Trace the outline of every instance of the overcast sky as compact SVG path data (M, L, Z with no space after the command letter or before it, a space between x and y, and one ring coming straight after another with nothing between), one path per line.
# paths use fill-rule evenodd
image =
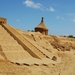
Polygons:
M14 27L18 28L22 30L33 30L35 26L36 27L41 21L41 17L44 17L44 21L46 26L47 26L49 30L49 34L58 35L74 35L75 37L75 0L0 0L0 17L8 18L7 19L7 23Z

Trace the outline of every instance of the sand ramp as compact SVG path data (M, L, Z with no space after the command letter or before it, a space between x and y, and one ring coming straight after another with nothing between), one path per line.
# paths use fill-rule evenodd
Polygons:
M4 52L7 59L11 61L13 61L23 59L32 58L32 56L19 45L1 45L2 47L3 52Z
M7 60L13 61L12 60L26 59L26 58L30 58L31 57L32 58L32 56L0 25L0 29L1 31L0 31L0 47L1 47L1 51L3 51L3 52L6 58L7 58ZM1 52L2 53L2 52ZM2 55L3 55L3 54Z
M41 58L39 59L44 58L46 58L46 56L42 54L39 50L40 49L38 49L31 43L26 39L19 33L14 29L10 26L6 24L3 24L3 26L10 34L11 35L13 36L15 40L17 40L19 44L21 44L22 47L26 50L27 50L27 52L31 53L29 54L36 58Z
M6 24L2 24L4 25L0 25L0 30L1 28L2 32L0 32L1 35L2 33L1 39L0 37L0 42L2 50L5 55L5 56L9 61L20 64L22 63L23 64L38 64L36 65L42 64L46 64L50 63L50 59L48 60L50 53L46 50L39 46L35 44L34 44L24 37L13 28L10 26ZM7 37L4 37L5 36Z

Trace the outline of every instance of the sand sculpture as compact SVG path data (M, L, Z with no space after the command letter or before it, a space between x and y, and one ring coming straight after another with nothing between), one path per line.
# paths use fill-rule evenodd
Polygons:
M12 26L6 23L6 19L4 18L0 18L0 75L75 75L75 38L62 37L51 35L47 35L46 31L48 31L47 27L43 28L41 26L45 27L44 23L43 19L43 17L41 22L39 25L37 28L36 32L32 32L22 31L18 29L16 29L12 27L10 27ZM42 29L44 29L44 31L43 32L39 31L39 28L38 28L39 26L41 30ZM40 25L40 24L44 24L43 25Z
M44 17L42 17L41 23L36 27L35 28L35 32L39 32L45 35L48 35L48 28L45 26L44 21Z
M0 42L1 50L3 53L5 57L8 61L16 63L16 62L20 63L24 63L29 64L27 63L33 64L38 63L39 64L44 64L43 60L44 62L46 59L47 63L45 64L50 63L49 59L50 61L50 55L51 57L50 53L51 54L48 50L44 49L40 46L38 46L35 42L33 43L34 42L28 39L24 36L23 36L13 28L9 25L7 24L6 23L6 19L4 18L0 18L0 23L1 21L0 26L0 36L1 34L0 38ZM36 32L40 26L41 27L40 30L42 27L43 32L41 32L47 35L48 30L45 26L44 24L44 20L43 19L45 18L42 17L42 20L39 26L35 28ZM37 62L36 61L37 59Z

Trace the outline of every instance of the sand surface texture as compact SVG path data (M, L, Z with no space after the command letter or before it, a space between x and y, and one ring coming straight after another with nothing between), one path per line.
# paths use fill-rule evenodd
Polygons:
M75 75L75 70L74 72L75 68L75 38L62 37L51 35L42 35L41 33L37 32L32 32L22 31L18 29L16 29L7 24L1 24L0 27L0 75Z

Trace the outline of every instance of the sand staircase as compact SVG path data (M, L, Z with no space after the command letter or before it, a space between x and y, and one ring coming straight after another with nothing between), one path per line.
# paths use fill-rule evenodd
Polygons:
M26 39L19 33L17 31L7 24L4 24L2 25L11 36L13 36L14 39L18 41L19 45L20 43L22 47L26 50L27 50L28 53L34 57L37 58L41 59L42 58L46 58L46 56L42 53L31 43Z
M1 52L4 57L7 57L5 58L11 61L20 60L18 59L23 59L32 58L32 56L25 50L24 50L22 46L18 44L18 42L5 30L0 24L0 47L1 49L0 50L3 51L3 53ZM4 56L3 54L4 53Z
M1 23L0 28L0 48L3 53L2 52L2 56L3 56L8 60L13 63L22 64L27 65L25 64L29 65L36 64L36 65L45 64L47 65L48 64L51 62L52 62L49 58L48 60L49 55L47 51L44 50L44 53L42 49L41 51L41 47L35 47L38 45L35 45L24 37L13 28L7 24L3 24L3 26ZM36 59L37 58L39 59Z

